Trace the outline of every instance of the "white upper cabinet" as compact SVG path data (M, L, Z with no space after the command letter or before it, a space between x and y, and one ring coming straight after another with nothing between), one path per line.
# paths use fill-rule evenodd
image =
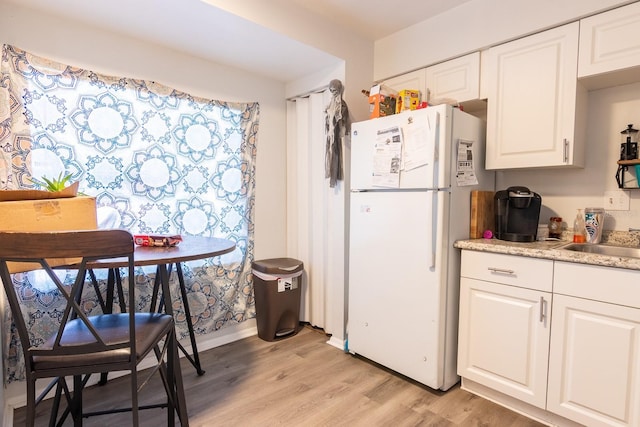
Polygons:
M428 95L426 81L426 74L425 69L420 69L415 71L411 72L385 80L382 83L386 86L397 91L405 90L419 90L422 101L428 101Z
M430 99L435 101L441 99L450 99L462 103L466 101L475 100L479 99L480 89L480 53L476 52L464 56L431 66L426 69L426 84L430 92Z
M397 91L408 89L420 90L422 100L431 103L435 101L439 103L451 100L462 104L466 102L478 100L480 96L480 52L470 54L421 69L385 80L383 84Z
M578 74L578 78L586 78L585 83L591 88L597 88L629 83L638 81L640 73L640 3L635 3L580 20L580 32Z
M560 27L490 48L487 54L488 82L487 139L486 169L494 169L576 166L584 167L584 139L587 93L577 80L578 41L579 23L575 22Z
M488 71L488 49L480 51L480 77L479 98L487 100L488 96L488 88L489 84Z

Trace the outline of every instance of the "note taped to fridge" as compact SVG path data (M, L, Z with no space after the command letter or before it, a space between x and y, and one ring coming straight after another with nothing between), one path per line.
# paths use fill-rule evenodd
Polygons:
M406 171L414 169L428 164L429 159L433 159L436 135L436 126L430 127L430 123L426 123L415 121L402 128L403 131L404 148L403 157L403 165L402 169Z
M396 188L400 186L400 173L402 157L402 133L400 128L396 126L391 128L379 130L377 134L374 152L372 178L372 186Z
M458 186L466 186L477 185L478 181L476 176L473 162L474 156L473 154L474 142L467 140L459 139L458 142L456 179Z

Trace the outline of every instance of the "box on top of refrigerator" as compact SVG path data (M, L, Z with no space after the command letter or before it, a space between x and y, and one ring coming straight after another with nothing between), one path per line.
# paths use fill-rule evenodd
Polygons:
M417 90L406 89L399 91L398 97L396 103L396 114L408 110L413 110L417 109L419 105L421 100L420 93L421 92Z
M387 116L395 114L396 106L396 101L398 96L398 92L382 84L379 84L372 87L369 94L370 114L370 119Z

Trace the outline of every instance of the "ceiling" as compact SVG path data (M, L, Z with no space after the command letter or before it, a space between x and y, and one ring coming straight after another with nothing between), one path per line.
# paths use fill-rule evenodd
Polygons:
M454 8L471 0L290 0L288 1L319 15L342 26L350 28L366 38L373 40L378 40L405 28Z
M74 0L0 0L0 8L2 2L11 3L84 22L89 25L155 43L215 62L255 72L278 81L289 82L310 74L319 69L334 65L338 59L326 53L263 27L249 20L225 10L224 3L230 5L228 10L242 8L242 0L120 0L98 1ZM303 8L306 12L316 14L318 18L343 26L365 38L374 41L472 0L288 0L281 3L294 13L296 7Z

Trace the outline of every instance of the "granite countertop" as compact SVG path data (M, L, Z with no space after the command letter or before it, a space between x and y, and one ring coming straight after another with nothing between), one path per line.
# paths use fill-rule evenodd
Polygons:
M618 257L573 251L561 249L561 247L571 243L570 235L563 234L562 240L539 241L528 243L506 241L495 239L482 239L460 240L454 243L455 248L497 253L555 260L594 265L640 270L640 259L636 258ZM640 233L634 232L613 232L604 232L602 244L621 246L640 247Z

